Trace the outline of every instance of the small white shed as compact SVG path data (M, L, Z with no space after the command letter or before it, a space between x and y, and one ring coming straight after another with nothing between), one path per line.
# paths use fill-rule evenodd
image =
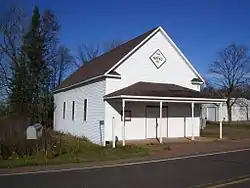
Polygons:
M243 98L239 98L235 103L232 108L232 121L248 121L250 118L250 100ZM219 106L215 104L203 104L202 107L202 118L207 118L208 121L219 121ZM222 115L223 121L228 121L227 105L226 105L225 101L222 106Z

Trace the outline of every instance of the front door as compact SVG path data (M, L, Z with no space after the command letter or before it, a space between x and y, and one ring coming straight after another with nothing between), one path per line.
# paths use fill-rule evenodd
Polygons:
M212 121L216 121L216 108L214 107L208 107L207 110L207 116L208 114L207 120Z
M147 107L146 110L146 138L159 138L159 119L160 115L159 114L160 108L155 106L156 107L151 106L153 107ZM167 115L167 109L168 108L164 107L162 109L162 123L163 129L162 127L163 132L162 135L164 138L166 135L165 131L166 129Z

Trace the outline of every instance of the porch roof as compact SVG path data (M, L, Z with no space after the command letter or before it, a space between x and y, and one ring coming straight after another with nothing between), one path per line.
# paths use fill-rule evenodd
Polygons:
M110 99L127 98L142 99L140 98L151 99L159 99L163 100L166 99L171 100L169 99L189 100L194 100L207 101L207 100L211 101L222 102L226 101L226 99L222 98L217 95L201 92L187 88L178 85L172 84L159 83L145 82L138 82L136 83L131 85L104 96L104 99Z

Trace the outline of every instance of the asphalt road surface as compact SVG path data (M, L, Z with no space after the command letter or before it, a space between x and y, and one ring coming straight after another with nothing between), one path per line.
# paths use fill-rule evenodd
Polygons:
M32 188L97 188L101 187L114 188L173 188L205 187L216 188L222 187L235 188L250 188L250 151L241 151L243 152L230 153L211 156L193 158L162 162L136 165L119 167L99 168L100 169L76 170L70 171L29 174L5 176L0 175L0 187L17 188L17 187Z
M232 184L231 185L227 185L226 188L250 188L250 181L248 180L249 181L240 182L242 183L238 182L240 183L235 183L235 182Z

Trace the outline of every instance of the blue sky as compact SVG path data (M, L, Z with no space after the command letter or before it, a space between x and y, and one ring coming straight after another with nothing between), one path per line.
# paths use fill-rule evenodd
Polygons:
M139 35L156 26L161 25L166 31L177 45L203 76L207 76L207 70L210 64L216 57L216 53L223 48L232 43L243 44L250 47L250 24L249 20L250 16L250 0L177 0L119 0L98 0L74 0L70 1L36 0L22 0L27 10L31 11L34 4L38 4L41 9L50 8L56 13L62 26L60 35L62 43L69 47L74 54L81 43L90 44L101 44L115 39L128 40Z

